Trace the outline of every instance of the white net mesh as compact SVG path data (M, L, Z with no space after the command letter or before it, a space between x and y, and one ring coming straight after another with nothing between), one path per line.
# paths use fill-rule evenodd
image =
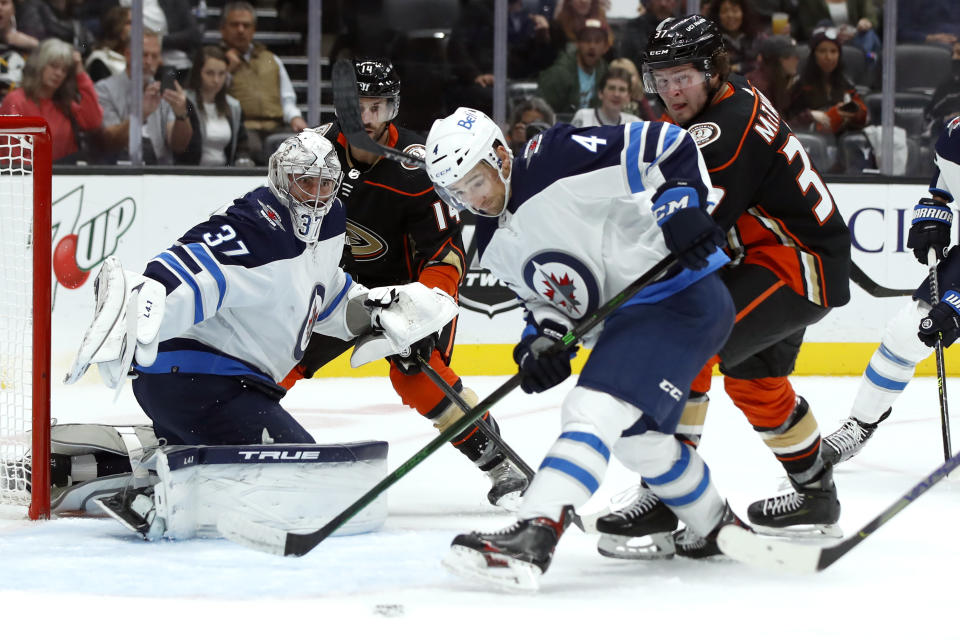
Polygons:
M0 342L0 504L30 504L30 451L32 426L33 324L33 172L30 160L33 149L33 136L28 134L0 135L0 250Z

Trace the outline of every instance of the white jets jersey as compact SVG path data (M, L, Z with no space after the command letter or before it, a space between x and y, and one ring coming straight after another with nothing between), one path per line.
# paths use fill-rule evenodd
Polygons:
M709 174L696 144L686 131L674 125L658 122L638 122L625 125L579 129L560 124L532 139L513 162L508 211L498 218L478 218L476 234L481 265L509 284L538 324L548 318L570 327L616 295L669 253L652 209L652 195L668 179L682 179L711 191ZM711 257L709 267L696 271L674 267L665 278L646 287L631 303L654 302L674 294L728 262L719 248Z
M930 191L945 198L949 203L960 196L960 115L948 123L942 132L936 144L936 151L935 162L938 170L933 177L930 187Z
M252 376L271 383L281 381L303 355L312 331L346 339L353 337L346 324L346 303L352 288L359 287L339 267L345 240L345 209L337 199L323 220L318 242L308 245L293 234L288 211L265 186L249 193L182 236L177 243L148 262L145 275L163 284L167 291L166 308L159 335L161 341L156 362L150 367L136 367L146 373L196 373Z

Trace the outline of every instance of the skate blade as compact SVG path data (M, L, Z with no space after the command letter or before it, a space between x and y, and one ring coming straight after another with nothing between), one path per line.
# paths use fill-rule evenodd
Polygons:
M539 579L542 573L539 568L531 564L500 554L491 553L487 554L462 546L452 546L440 563L449 571L460 577L485 583L507 592L524 593L535 593L539 588Z
M648 560L671 559L675 554L675 544L671 533L657 533L645 536L637 537L622 536L609 534L602 534L598 541L597 549L600 554L606 557L631 560Z
M833 524L821 524L795 525L787 527L773 527L754 524L750 524L756 533L771 536L791 539L810 540L815 540L825 538L843 538L843 532L839 525Z
M119 513L107 505L104 501L107 498L97 498L93 500L106 514L145 541L149 541L149 539L146 535L124 519Z

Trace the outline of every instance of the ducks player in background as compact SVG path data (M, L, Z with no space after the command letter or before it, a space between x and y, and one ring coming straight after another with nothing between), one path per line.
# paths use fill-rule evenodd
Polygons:
M455 299L466 267L459 212L442 202L423 169L410 165L397 163L350 145L335 122L318 128L333 144L345 173L339 196L346 209L347 243L342 266L356 281L371 287L416 282L445 291ZM472 407L479 399L450 367L456 331L456 318L446 328L416 344L408 357L390 356L390 380L402 401L443 430L464 414L421 369L417 356L422 356ZM410 153L423 155L423 137L394 124L400 101L400 79L389 60L371 58L354 61L364 128L373 141ZM514 508L528 481L475 424L454 439L451 443L489 477L493 484L486 497L491 504ZM353 346L356 340L343 340L334 336L314 334L302 359L283 383L289 388L300 377L308 377ZM497 422L487 413L487 422L495 429Z

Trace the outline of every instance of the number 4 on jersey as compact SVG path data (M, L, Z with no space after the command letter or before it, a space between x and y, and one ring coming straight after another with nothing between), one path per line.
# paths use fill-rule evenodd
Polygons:
M607 141L606 140L593 135L589 136L585 136L574 134L570 138L591 152L596 153L599 145L606 145Z

